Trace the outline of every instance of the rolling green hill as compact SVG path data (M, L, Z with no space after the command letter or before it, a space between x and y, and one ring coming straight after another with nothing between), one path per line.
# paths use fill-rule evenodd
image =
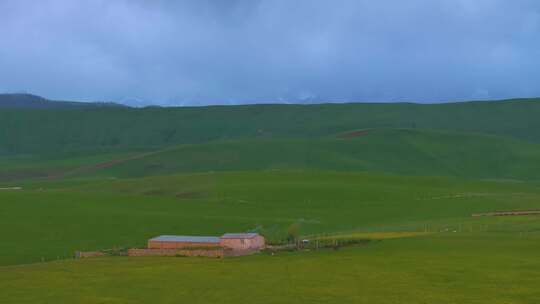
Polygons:
M455 176L467 178L533 180L540 180L540 144L490 135L409 129L372 129L340 136L305 139L270 138L226 140L197 144L189 144L170 147L150 153L135 152L71 157L20 157L0 158L0 181L40 177L77 177L88 176L115 177L137 177L185 172L282 170L353 171L387 172L404 175Z
M371 130L359 137L342 139L331 138L299 140L285 139L268 139L225 141L194 145L186 145L168 149L144 158L132 160L93 172L98 175L121 177L170 174L178 172L197 172L247 170L291 170L370 171L389 172L407 175L437 175L458 176L470 178L533 179L540 179L540 145L521 141L491 136L435 131L401 130Z
M51 154L63 152L92 151L124 151L156 149L177 144L198 143L228 139L263 138L318 138L358 129L383 128L439 129L452 131L482 133L516 138L540 143L540 101L536 99L489 102L473 102L423 105L402 103L392 104L332 104L310 105L262 105L177 108L147 108L141 109L123 108L59 109L0 109L0 154L9 155L32 154Z

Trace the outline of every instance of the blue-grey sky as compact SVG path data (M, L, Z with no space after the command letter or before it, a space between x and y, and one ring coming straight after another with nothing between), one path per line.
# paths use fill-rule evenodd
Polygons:
M540 96L540 0L204 0L183 1L147 0L0 0L0 92L30 92L54 99L123 101L136 100L146 103L185 105L276 102L413 101L422 102Z

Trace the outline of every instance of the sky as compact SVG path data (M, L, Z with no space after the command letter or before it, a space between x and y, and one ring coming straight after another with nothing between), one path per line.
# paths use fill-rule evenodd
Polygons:
M116 101L133 104L188 105L264 103L379 102L402 101L421 103L540 96L540 1L536 0L210 0L177 1L149 0L0 0L0 92L27 92L53 99L87 101Z

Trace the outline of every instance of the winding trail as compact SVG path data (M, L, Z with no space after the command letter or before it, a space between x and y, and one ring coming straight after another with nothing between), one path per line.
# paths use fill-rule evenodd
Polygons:
M51 180L57 179L77 174L92 172L112 167L129 161L136 160L144 158L161 153L178 148L176 147L164 149L138 154L123 158L115 159L95 164L82 166L77 168L56 174L47 176L46 179Z
M360 130L345 132L337 135L337 137L343 139L354 138L364 136L375 130L372 129L362 129L364 130Z

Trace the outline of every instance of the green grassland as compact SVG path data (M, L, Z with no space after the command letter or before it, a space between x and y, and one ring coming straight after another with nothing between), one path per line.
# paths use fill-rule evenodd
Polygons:
M531 182L467 180L447 177L413 177L371 173L283 171L251 172L197 173L129 179L94 178L20 182L24 191L0 191L0 291L0 302L15 303L176 303L180 301L234 303L249 297L250 303L407 303L535 303L540 297L537 287L540 270L540 216L473 218L470 214L487 210L540 208L540 184ZM234 231L258 231L273 241L284 237L291 224L298 225L301 234L314 239L381 239L363 246L277 254L225 259L195 258L132 258L116 257L82 260L71 260L72 251L104 249L116 246L143 247L147 238L166 233L206 235Z
M540 180L540 145L516 139L489 135L430 130L394 129L369 129L359 137L341 138L336 136L308 139L254 139L220 140L207 143L178 145L150 152L135 151L123 153L93 154L64 154L53 156L0 157L0 182L33 177L52 177L65 174L71 177L110 177L123 178L173 174L183 172L286 170L346 171L390 172L403 175L454 176L469 178ZM112 161L111 165L105 166L98 165Z
M173 303L183 302L204 303L312 303L364 303L387 304L412 303L536 303L540 297L538 286L540 263L538 256L540 241L538 234L524 237L493 232L489 233L450 233L433 236L387 240L364 247L291 253L265 254L248 257L225 259L185 258L105 258L74 261L62 261L24 266L2 267L0 273L1 301L8 303Z
M271 139L223 141L194 145L184 145L140 159L129 161L95 173L101 176L128 177L170 174L178 172L196 172L246 170L315 170L388 172L410 175L430 175L457 176L471 178L491 178L529 180L540 180L540 145L512 139L483 135L449 132L400 129L401 130L379 130L375 129L357 138L339 139L334 138L306 139Z
M486 230L482 225L491 223L490 228L495 229L499 219L471 219L471 213L503 209L540 208L540 187L534 183L503 181L474 181L448 178L410 177L362 173L300 172L241 172L190 174L132 179L100 179L22 183L24 191L0 191L0 236L3 241L0 245L0 264L4 265L35 262L68 257L76 250L91 250L121 247L143 246L148 238L161 234L220 234L230 231L257 231L267 236L270 241L277 241L286 237L288 227L292 224L298 225L301 234L361 231L414 231L455 229ZM531 230L528 225L520 222L513 229L518 233Z
M96 153L98 154L88 153L79 154L73 153L61 153L54 155L28 155L8 156L0 157L0 183L6 181L11 181L25 179L40 179L59 177L71 172L76 172L80 169L116 159L126 159L140 154L140 152L126 152L122 153Z
M374 128L405 128L434 129L463 132L475 132L517 138L540 143L540 103L535 99L493 102L474 102L425 105L404 103L378 104L267 105L227 106L180 108L147 108L143 109L123 108L65 109L0 109L0 154L39 154L80 151L128 151L140 149L153 149L177 144L196 143L227 139L266 138L317 138L357 129Z
M540 119L540 104L537 99L431 105L397 104L269 105L161 109L157 108L137 109L115 107L80 109L0 109L0 303L374 303L540 303L540 216L472 217L473 213L501 210L540 208ZM118 257L72 260L74 251L146 246L146 239L160 234L219 235L226 232L259 232L271 243L285 242L292 230L311 241L359 241L353 246L331 249L268 253L236 258L136 258Z

